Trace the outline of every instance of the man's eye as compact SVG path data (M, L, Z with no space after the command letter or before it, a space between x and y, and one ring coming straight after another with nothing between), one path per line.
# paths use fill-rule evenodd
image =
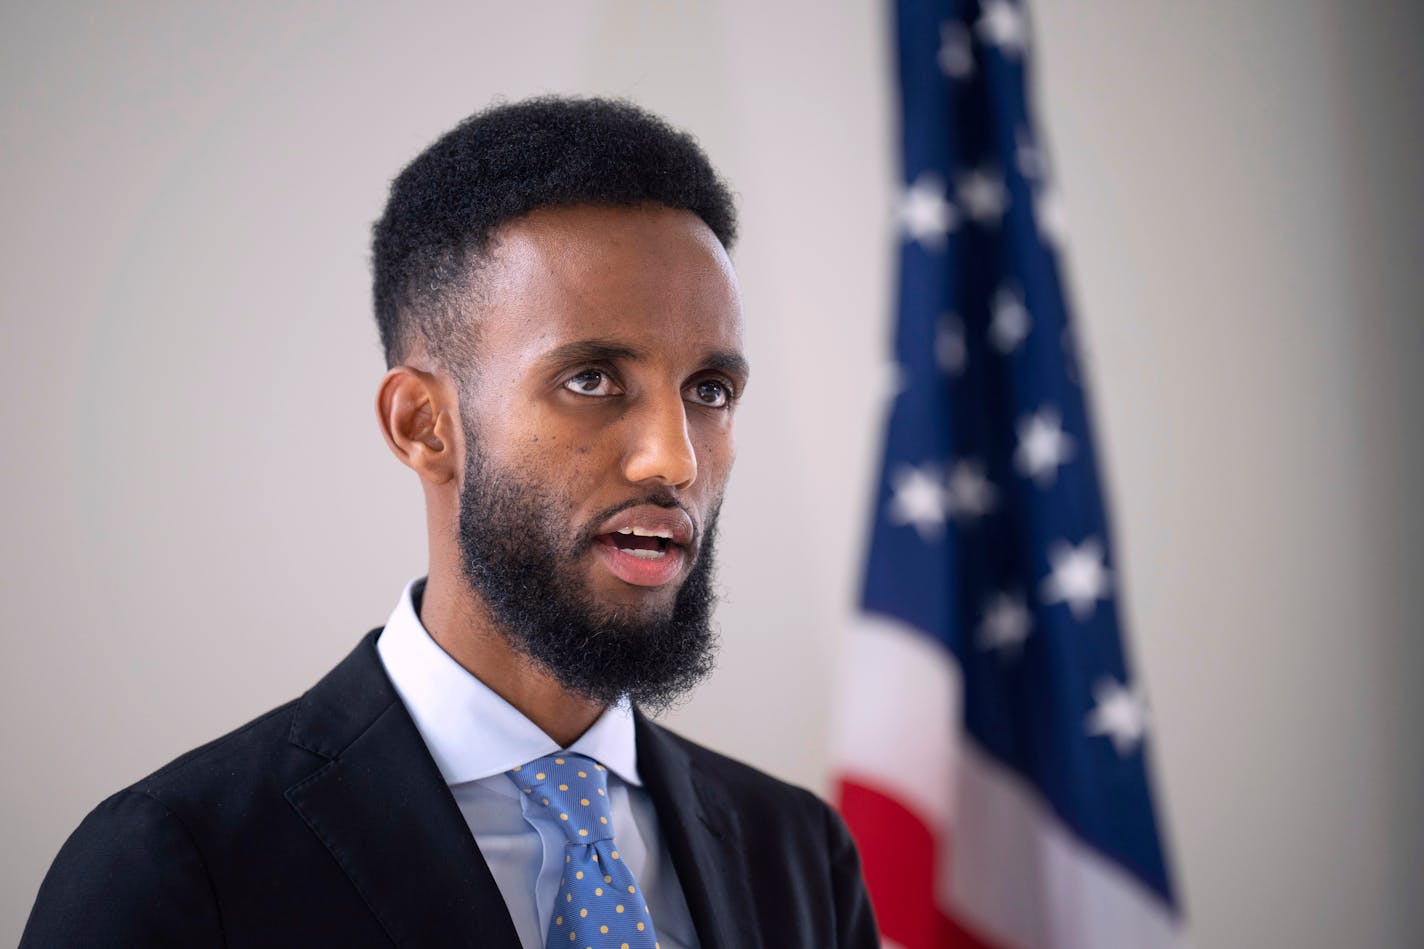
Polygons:
M732 396L731 388L718 380L705 380L694 384L691 388L694 400L698 404L709 407L718 408L727 407L730 403Z
M613 394L614 388L613 384L603 371L590 369L581 372L570 378L564 383L564 387L570 391L583 395L600 396Z

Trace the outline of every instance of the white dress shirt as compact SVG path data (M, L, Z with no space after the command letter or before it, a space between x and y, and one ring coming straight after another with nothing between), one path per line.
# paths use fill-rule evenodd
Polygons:
M639 777L633 715L627 701L609 707L579 739L565 749L441 649L421 624L416 604L423 593L425 578L411 580L376 643L383 665L451 791L502 894L524 949L543 949L562 872L566 836L548 811L520 792L505 772L532 759L562 751L592 757L609 769L608 790L615 838L621 855L645 896L660 944L668 949L692 949L698 945L687 904L667 850L662 844L654 806Z

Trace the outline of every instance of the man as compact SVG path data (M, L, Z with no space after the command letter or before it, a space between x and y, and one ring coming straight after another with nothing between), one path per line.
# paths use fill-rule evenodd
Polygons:
M877 940L853 845L838 817L813 796L679 738L643 717L683 693L710 669L713 535L733 456L733 416L747 378L738 287L727 256L736 221L729 194L692 140L631 105L598 100L539 99L496 108L470 118L426 150L396 180L374 237L375 307L389 368L376 397L380 426L393 453L419 477L426 498L430 575L409 585L389 621L303 697L180 759L100 804L66 843L42 885L23 946L524 946L704 947L873 946Z

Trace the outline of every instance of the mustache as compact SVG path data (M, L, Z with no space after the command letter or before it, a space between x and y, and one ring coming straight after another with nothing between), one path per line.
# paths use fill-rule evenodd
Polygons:
M646 505L651 505L667 509L679 509L686 515L693 526L694 534L688 549L694 552L700 551L704 535L703 526L696 516L673 494L666 492L658 492L651 494L626 500L594 514L589 520L589 525L581 531L574 543L574 550L580 551L592 545L599 534L598 527L614 516L630 508ZM713 507L714 512L720 505L720 500Z
M702 549L702 524L674 494L660 492L639 497L632 497L611 507L607 507L588 519L588 526L578 532L578 537L574 541L574 550L581 550L591 545L598 536L598 526L608 522L609 517L620 514L631 507L641 507L646 504L671 510L677 509L684 513L692 523L692 550Z

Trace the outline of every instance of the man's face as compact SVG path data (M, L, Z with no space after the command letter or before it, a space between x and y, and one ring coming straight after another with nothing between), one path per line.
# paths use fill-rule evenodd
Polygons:
M537 212L503 227L482 280L476 367L461 396L467 447L459 526L465 574L515 644L552 672L567 689L605 701L627 692L645 705L665 704L710 669L711 537L733 457L732 408L746 381L739 296L726 254L708 228L692 213L661 208L580 207Z

